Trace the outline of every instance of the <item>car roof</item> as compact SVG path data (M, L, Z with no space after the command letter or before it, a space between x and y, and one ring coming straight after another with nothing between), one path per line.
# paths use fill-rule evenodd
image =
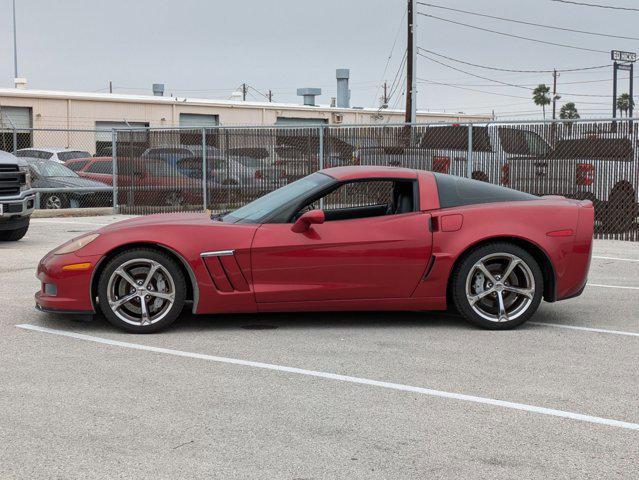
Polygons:
M346 166L344 167L335 167L322 170L322 172L340 181L375 178L417 179L417 170L405 168L376 166Z
M58 147L31 147L27 148L20 149L17 151L24 151L28 150L37 151L41 151L50 153L73 152L84 152L87 150L78 149L74 149Z

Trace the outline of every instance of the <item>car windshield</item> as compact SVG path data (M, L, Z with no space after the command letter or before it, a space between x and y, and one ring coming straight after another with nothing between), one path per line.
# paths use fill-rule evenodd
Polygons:
M236 223L240 222L245 223L249 223L256 222L274 212L296 200L308 192L322 186L330 183L334 180L327 175L320 173L314 173L267 194L248 204L236 210L229 213L221 218L222 222Z
M56 162L50 161L42 161L40 162L35 162L31 163L32 168L33 168L38 176L43 177L78 177L78 175L74 172L65 166Z

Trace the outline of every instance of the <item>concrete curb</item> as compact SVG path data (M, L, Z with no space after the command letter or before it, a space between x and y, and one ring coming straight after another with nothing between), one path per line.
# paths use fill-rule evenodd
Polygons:
M53 209L38 209L33 211L32 218L46 218L69 217L87 217L113 215L114 211L112 207L102 207L100 208L72 208L55 210Z

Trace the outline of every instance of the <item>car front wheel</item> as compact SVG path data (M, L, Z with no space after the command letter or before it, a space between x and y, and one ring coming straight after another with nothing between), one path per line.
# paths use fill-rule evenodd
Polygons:
M98 295L100 308L108 321L116 327L134 333L148 333L155 332L167 327L177 319L183 309L186 293L186 285L184 276L179 266L172 258L161 252L149 249L136 249L116 255L108 262L100 276L98 287Z
M537 262L526 250L509 243L492 243L476 249L464 258L453 274L453 299L458 310L469 322L484 328L498 330L513 328L525 322L535 313L541 301L543 293L543 275Z

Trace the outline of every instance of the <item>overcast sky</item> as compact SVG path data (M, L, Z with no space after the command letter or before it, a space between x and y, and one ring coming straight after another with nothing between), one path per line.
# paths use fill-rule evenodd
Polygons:
M165 83L167 95L225 99L243 81L263 92L272 88L276 101L302 102L295 94L296 87L322 87L321 103L328 103L335 94L335 68L351 68L352 106L378 106L380 81L393 82L405 49L405 0L209 0L100 0L17 0L19 74L35 89L106 91L110 79L118 93L150 93L152 83ZM418 46L459 60L500 68L534 70L581 67L610 64L609 54L546 45L484 32L416 14ZM418 78L457 86L419 83L418 109L490 113L493 109L504 116L539 117L528 89L498 85L420 58L417 67ZM558 3L548 0L423 0L430 3L487 14L593 32L638 37L639 12L604 9ZM417 10L447 19L507 33L607 52L611 49L639 50L639 41L599 37L527 26L417 5ZM610 115L608 96L578 96L574 94L611 95L611 68L560 74L559 83L562 101L574 101L582 114ZM0 87L12 87L13 70L11 0L0 0L0 52ZM550 73L509 73L482 69L439 58L445 63L494 80L532 87L541 82L552 84ZM639 8L636 0L591 0L595 3ZM403 105L403 84L395 92L390 104ZM396 37L397 42L385 73L386 64ZM627 90L626 72L620 90Z

